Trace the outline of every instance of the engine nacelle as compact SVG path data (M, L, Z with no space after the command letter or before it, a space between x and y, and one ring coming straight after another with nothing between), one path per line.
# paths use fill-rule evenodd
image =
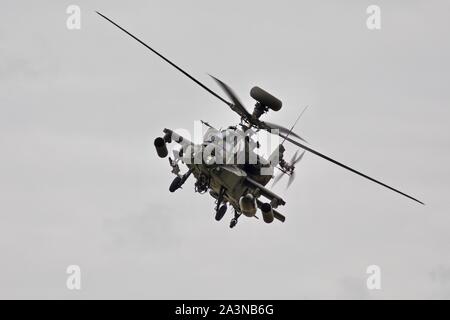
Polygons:
M159 157L164 158L168 155L168 151L164 139L160 137L159 137L154 140L154 144L158 155Z
M260 207L262 214L264 222L268 223L272 223L274 219L274 215L273 210L271 204L267 203L262 203Z
M239 205L242 213L246 216L249 217L253 217L256 213L257 208L256 201L256 200L252 194L247 194L243 196L242 196L239 201Z
M271 109L275 111L279 111L280 110L282 106L282 102L278 99L259 87L256 86L252 88L250 92L250 96L257 101L262 105Z

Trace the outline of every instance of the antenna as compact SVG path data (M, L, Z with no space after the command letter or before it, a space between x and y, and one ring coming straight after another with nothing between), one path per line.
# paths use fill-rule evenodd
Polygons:
M288 138L289 136L292 132L295 126L301 117L308 107L309 106L305 106L305 107L299 115L294 123L288 133L284 138L281 144L282 146L286 140L287 136Z

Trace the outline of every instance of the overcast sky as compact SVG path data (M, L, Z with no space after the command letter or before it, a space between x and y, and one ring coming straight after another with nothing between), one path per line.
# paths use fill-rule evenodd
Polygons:
M31 1L1 0L0 13L0 298L286 298L291 299L314 298L450 298L450 128L449 1L209 1ZM287 216L286 222L267 225L260 220L242 217L234 230L229 229L230 212L219 223L214 220L212 197L194 193L193 179L173 195L167 191L173 177L166 159L158 159L152 143L165 127L193 129L194 120L203 119L218 127L237 123L238 117L223 104L93 12L97 9L157 48L216 91L221 91L207 74L213 74L232 86L250 110L254 102L248 94L252 86L259 85L284 101L282 110L264 115L266 120L289 126L303 106L309 105L296 130L322 151L427 203L425 207L307 153L297 169L297 179L288 191L283 180L274 188L288 203L279 210ZM366 267L374 263L382 268L382 290L370 292L366 287ZM82 290L73 292L66 288L66 267L73 264L81 266ZM372 3L381 6L381 30L371 31L366 28L366 7ZM81 30L66 29L66 7L72 3L81 7Z

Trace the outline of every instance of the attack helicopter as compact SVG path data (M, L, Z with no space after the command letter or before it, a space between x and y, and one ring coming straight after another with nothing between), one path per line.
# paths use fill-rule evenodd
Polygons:
M134 35L101 13L96 13L151 51L209 93L225 104L240 117L240 122L225 129L216 129L207 122L201 121L208 128L201 144L196 144L172 130L165 128L162 136L155 139L154 144L158 156L162 158L168 157L169 164L175 177L169 187L169 192L174 192L182 187L190 176L195 176L195 192L204 193L208 192L215 200L215 218L218 222L223 218L229 205L234 209L234 215L230 222L230 228L235 227L240 216L257 217L256 212L260 210L264 222L272 223L275 219L284 223L286 217L278 211L278 207L286 204L285 200L266 186L273 178L275 183L285 175L289 176L288 186L293 182L295 175L295 167L302 159L306 151L423 205L422 201L350 167L314 149L300 136L292 131L301 114L290 129L270 122L261 120L261 116L271 111L276 112L281 110L283 102L258 86L251 88L250 95L256 102L252 113L248 111L231 88L218 78L211 76L231 102L221 96ZM267 159L259 154L259 142L253 138L259 130L265 130L284 139ZM300 153L298 148L289 162L284 159L286 141L304 150ZM173 158L169 156L167 145L174 142L179 145L180 149L173 148ZM179 163L187 165L186 173L181 173ZM280 170L279 174L275 176L275 169Z

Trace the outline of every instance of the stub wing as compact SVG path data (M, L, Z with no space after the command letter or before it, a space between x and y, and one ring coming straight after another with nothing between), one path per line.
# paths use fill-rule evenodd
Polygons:
M246 182L253 187L259 189L260 194L271 201L271 202L276 205L274 207L278 206L279 205L285 205L285 201L279 196L261 184L255 181L249 177L246 177Z

